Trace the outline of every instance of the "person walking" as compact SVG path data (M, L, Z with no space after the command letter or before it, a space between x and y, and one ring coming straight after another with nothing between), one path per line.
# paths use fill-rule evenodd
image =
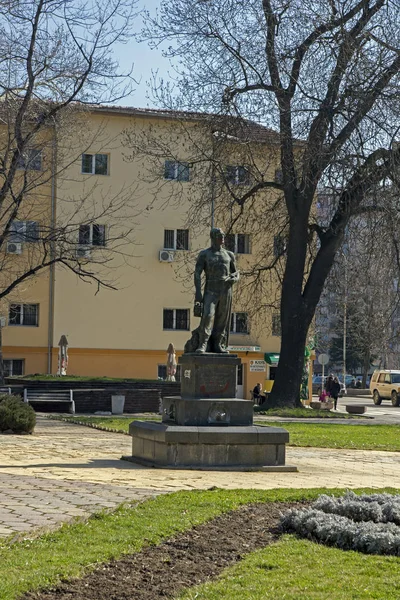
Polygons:
M325 383L325 390L328 396L331 396L331 387L334 380L334 378L333 374L330 374L327 379Z
M341 386L337 376L335 377L334 377L330 385L330 395L334 402L334 410L337 410L337 403L340 392Z

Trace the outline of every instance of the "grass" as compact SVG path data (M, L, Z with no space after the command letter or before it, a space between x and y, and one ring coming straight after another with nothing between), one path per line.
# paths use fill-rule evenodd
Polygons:
M260 415L287 418L304 418L311 419L315 418L322 419L320 418L329 419L340 419L369 418L362 415L350 415L346 413L336 412L332 412L328 410L317 410L306 408L273 408L266 410L258 410L258 406L254 408L255 416Z
M235 598L242 600L274 600L278 599L293 600L329 600L333 599L338 600L397 600L400 596L400 588L399 557L371 556L349 551L344 552L335 548L330 548L286 535L276 544L268 546L263 550L252 553L236 565L226 570L216 581L192 588L180 596L178 600L231 600Z
M344 490L224 490L214 489L206 491L179 492L161 496L132 507L125 506L112 513L100 513L86 521L63 526L58 530L33 539L27 537L21 541L15 542L4 540L0 542L0 600L14 600L26 592L53 586L62 579L80 576L93 569L100 563L139 551L145 546L159 543L164 539L247 503L314 499L321 493L342 494ZM322 547L303 543L298 547L293 537L281 549L279 544L265 550L264 567L258 567L254 576L250 566L244 580L240 574L236 584L234 575L230 585L242 585L245 590L252 580L266 575L281 576L281 589L289 579L292 587L300 590L314 568L320 577L323 566L334 590L341 585L344 569L351 553L339 553L337 560L338 568L334 569L331 563L318 557L323 556L326 550ZM398 562L380 557L359 556L358 561L364 561L365 570L372 573L377 572L376 564L386 564L385 573L390 573L393 591L400 580L399 568L386 569L389 565L397 567ZM380 580L373 584L373 578L369 577L367 582L361 581L370 594L368 598L391 598L391 596L375 596L373 585L379 590ZM258 596L234 594L225 598L258 598ZM275 598L296 597L275 594ZM255 554L247 560L259 560ZM305 573L298 565L304 565ZM267 592L272 593L273 587Z
M289 446L309 447L332 448L367 450L396 451L400 451L400 425L366 425L356 424L352 425L328 423L316 423L274 422L273 426L283 427L290 432L290 438ZM265 426L265 422L261 423L258 423Z
M19 380L23 379L29 381L43 381L66 382L70 381L79 382L118 382L122 383L129 382L141 382L160 381L156 379L126 378L115 378L103 376L102 377L96 376L85 376L69 375L60 377L55 375L37 374L30 374L22 376L16 376L15 378Z
M275 421L269 425L276 427L282 427L289 431L290 437L289 446L331 448L367 450L400 451L400 425L367 425L357 424L351 425L330 423L280 422ZM159 421L160 417L154 416L137 419L130 417L82 417L62 417L66 421L90 426L110 431L110 430L122 433L129 433L129 423L135 420L148 420ZM267 426L265 421L254 421L259 425ZM59 417L53 416L57 420Z

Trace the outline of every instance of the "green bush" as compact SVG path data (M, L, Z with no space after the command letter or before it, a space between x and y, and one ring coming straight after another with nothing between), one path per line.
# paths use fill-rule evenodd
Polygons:
M28 404L23 402L19 396L0 394L0 431L4 431L11 430L15 433L32 433L36 423L36 414L32 407Z

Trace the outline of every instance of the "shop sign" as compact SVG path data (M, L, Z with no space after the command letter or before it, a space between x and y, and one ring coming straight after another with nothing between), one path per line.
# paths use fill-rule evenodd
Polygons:
M264 360L260 359L258 360L250 360L250 372L265 372L266 370L266 363Z

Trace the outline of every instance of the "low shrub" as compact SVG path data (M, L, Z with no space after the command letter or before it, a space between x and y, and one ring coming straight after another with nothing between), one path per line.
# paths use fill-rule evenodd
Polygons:
M375 494L358 496L349 491L343 498L336 498L325 495L321 495L308 510L292 510L281 519L281 528L287 532L294 532L298 535L315 541L347 550L353 550L371 554L393 554L400 557L400 497L387 494Z
M6 431L11 430L15 433L32 433L36 423L36 414L32 407L28 404L23 402L19 396L13 395L8 395L0 394L0 431Z

